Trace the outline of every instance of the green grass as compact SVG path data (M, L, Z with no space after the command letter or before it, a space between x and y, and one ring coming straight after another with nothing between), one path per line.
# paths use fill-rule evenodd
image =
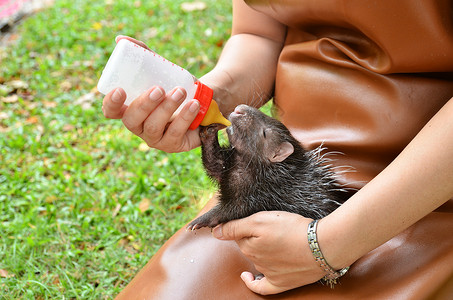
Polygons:
M187 153L168 154L145 147L142 141L126 130L120 121L104 119L101 110L102 96L93 89L114 46L114 37L119 34L129 35L144 41L157 52L199 76L212 68L230 31L231 22L230 1L206 1L207 8L201 11L185 12L181 10L181 1L169 0L153 1L57 0L54 6L24 20L15 30L15 42L0 50L0 299L111 299L121 290L169 237L195 214L214 189L202 168L199 148ZM87 95L87 101L80 100Z

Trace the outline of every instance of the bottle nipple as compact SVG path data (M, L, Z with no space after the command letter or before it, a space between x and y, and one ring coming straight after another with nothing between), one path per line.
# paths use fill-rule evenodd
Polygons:
M214 99L213 99L210 104L208 109L203 119L200 124L200 125L205 126L216 123L225 125L226 126L230 126L231 122L224 117L223 116L220 111L218 105Z

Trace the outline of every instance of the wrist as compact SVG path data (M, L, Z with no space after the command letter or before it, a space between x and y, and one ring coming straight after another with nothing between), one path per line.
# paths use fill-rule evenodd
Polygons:
M213 98L217 103L222 114L227 117L234 109L237 105L234 100L233 94L231 91L234 87L234 82L230 75L225 71L215 68L210 72L200 78L200 82L201 81L212 89L214 93Z
M320 220L313 220L308 226L307 233L308 241L310 249L314 257L317 264L323 271L326 275L321 279L325 282L332 288L337 282L338 278L342 277L349 270L349 266L339 269L332 267L326 260L320 248L317 237L317 225Z
M343 222L338 224L330 215L318 221L317 236L319 244L325 259L330 266L335 270L340 270L351 265L365 253L361 253L358 248L358 241L355 240L353 236L353 232L348 230L350 223L348 222Z

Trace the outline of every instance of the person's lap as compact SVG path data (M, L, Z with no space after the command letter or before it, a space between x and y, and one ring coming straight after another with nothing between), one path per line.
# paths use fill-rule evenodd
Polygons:
M117 299L265 299L346 299L369 298L392 299L398 298L407 299L424 299L428 298L445 299L453 294L453 201L451 200L441 209L430 214L393 239L369 253L354 264L346 275L340 279L340 283L332 289L320 283L316 283L273 296L262 296L249 291L240 278L242 271L255 271L253 265L239 250L235 242L218 240L211 236L210 230L205 228L193 232L182 229L172 236L118 296ZM212 206L215 200L211 200L203 211Z

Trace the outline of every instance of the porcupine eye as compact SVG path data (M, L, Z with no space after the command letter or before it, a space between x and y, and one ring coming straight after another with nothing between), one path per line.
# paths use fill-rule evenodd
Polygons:
M266 138L266 131L267 130L263 129L263 137Z

